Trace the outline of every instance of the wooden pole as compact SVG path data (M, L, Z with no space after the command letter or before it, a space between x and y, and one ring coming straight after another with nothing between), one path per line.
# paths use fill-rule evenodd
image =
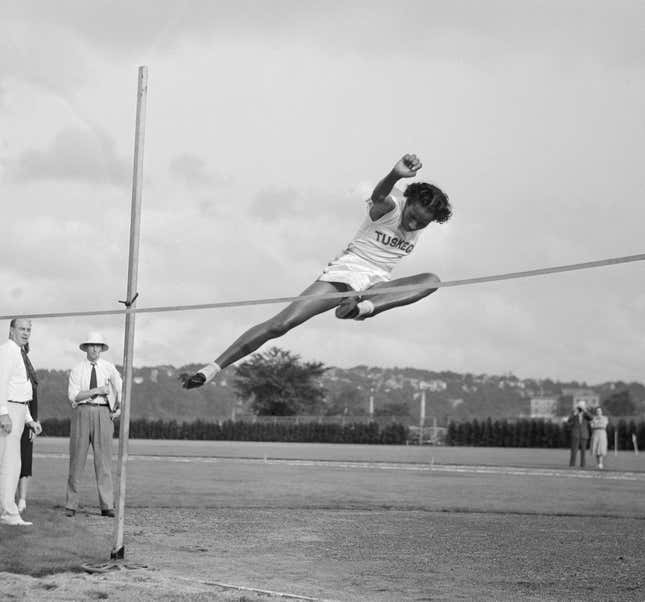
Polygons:
M419 435L419 446L423 445L423 440L424 428L426 413L426 390L422 388L420 398L420 412Z
M124 370L119 441L119 452L117 472L116 505L116 517L114 533L114 543L110 558L117 560L124 558L124 546L123 542L126 487L126 470L128 455L128 446L133 369L133 360L135 325L135 312L128 312L125 316ZM131 211L129 257L126 307L130 308L135 306L137 292L138 264L140 230L141 202L142 187L144 138L148 74L146 66L140 66L138 72L138 84L135 135L133 177Z

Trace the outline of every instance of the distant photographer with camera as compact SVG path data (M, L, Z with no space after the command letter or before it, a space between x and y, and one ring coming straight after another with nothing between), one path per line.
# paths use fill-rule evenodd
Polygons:
M585 400L580 400L567 420L567 422L571 429L571 449L569 466L574 467L576 463L576 456L579 449L580 454L580 467L585 467L585 454L590 436L590 423L592 419L592 415L587 410Z

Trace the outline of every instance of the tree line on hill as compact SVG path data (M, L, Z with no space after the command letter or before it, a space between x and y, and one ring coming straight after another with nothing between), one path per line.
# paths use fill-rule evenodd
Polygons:
M360 366L350 369L325 367L322 363L302 361L296 354L274 347L265 352L253 354L244 362L225 371L207 386L189 391L182 389L176 379L180 371L195 371L200 366L195 364L176 369L171 366L135 368L131 412L132 419L191 421L199 420L220 422L243 414L284 416L306 414L327 415L368 416L371 398L375 417L392 416L406 424L418 423L420 387L428 387L426 415L437 419L440 425L484 418L503 419L529 413L529 400L532 394L560 395L563 407L571 403L561 394L567 387L586 386L585 383L557 383L547 379L542 381L520 380L512 375L492 376L438 372L407 368L383 369ZM41 418L65 418L72 414L67 397L67 372L58 370L38 370ZM645 412L645 387L639 383L606 383L595 388L608 415L628 415Z
M202 418L187 420L134 418L130 424L130 438L307 442L368 444L403 444L410 441L410 429L400 421L383 424L373 421L332 424L317 420L295 423L278 422L276 418L305 414L320 415L331 408L325 402L325 389L320 379L326 370L322 363L301 361L299 356L273 346L268 352L254 354L234 369L233 388L238 398L245 402L247 411L254 416L274 417L275 422L236 420L209 420ZM483 421L450 421L446 432L445 445L512 447L566 447L569 443L569 430L566 423L541 420L500 420L489 417ZM633 433L641 445L645 443L645 422L623 421L608 426L610 446L614 444L614 431L618 436L619 448L629 447ZM69 417L43 419L43 425L46 433L53 436L69 436ZM604 400L614 410L629 409L630 395L620 391ZM150 380L158 385L160 373L150 374Z

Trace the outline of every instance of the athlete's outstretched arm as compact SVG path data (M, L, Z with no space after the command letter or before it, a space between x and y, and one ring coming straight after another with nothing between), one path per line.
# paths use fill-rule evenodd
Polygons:
M376 186L371 196L372 204L370 211L370 217L374 220L378 219L390 211L393 207L392 202L388 197L392 191L395 185L400 179L405 178L414 177L423 165L415 154L406 154L398 161L392 169Z

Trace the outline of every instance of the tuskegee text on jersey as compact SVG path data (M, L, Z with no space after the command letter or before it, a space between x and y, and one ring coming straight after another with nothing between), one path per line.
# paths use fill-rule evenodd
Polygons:
M414 249L415 245L403 238L399 238L378 230L375 230L376 241L385 246L399 249L408 254Z

